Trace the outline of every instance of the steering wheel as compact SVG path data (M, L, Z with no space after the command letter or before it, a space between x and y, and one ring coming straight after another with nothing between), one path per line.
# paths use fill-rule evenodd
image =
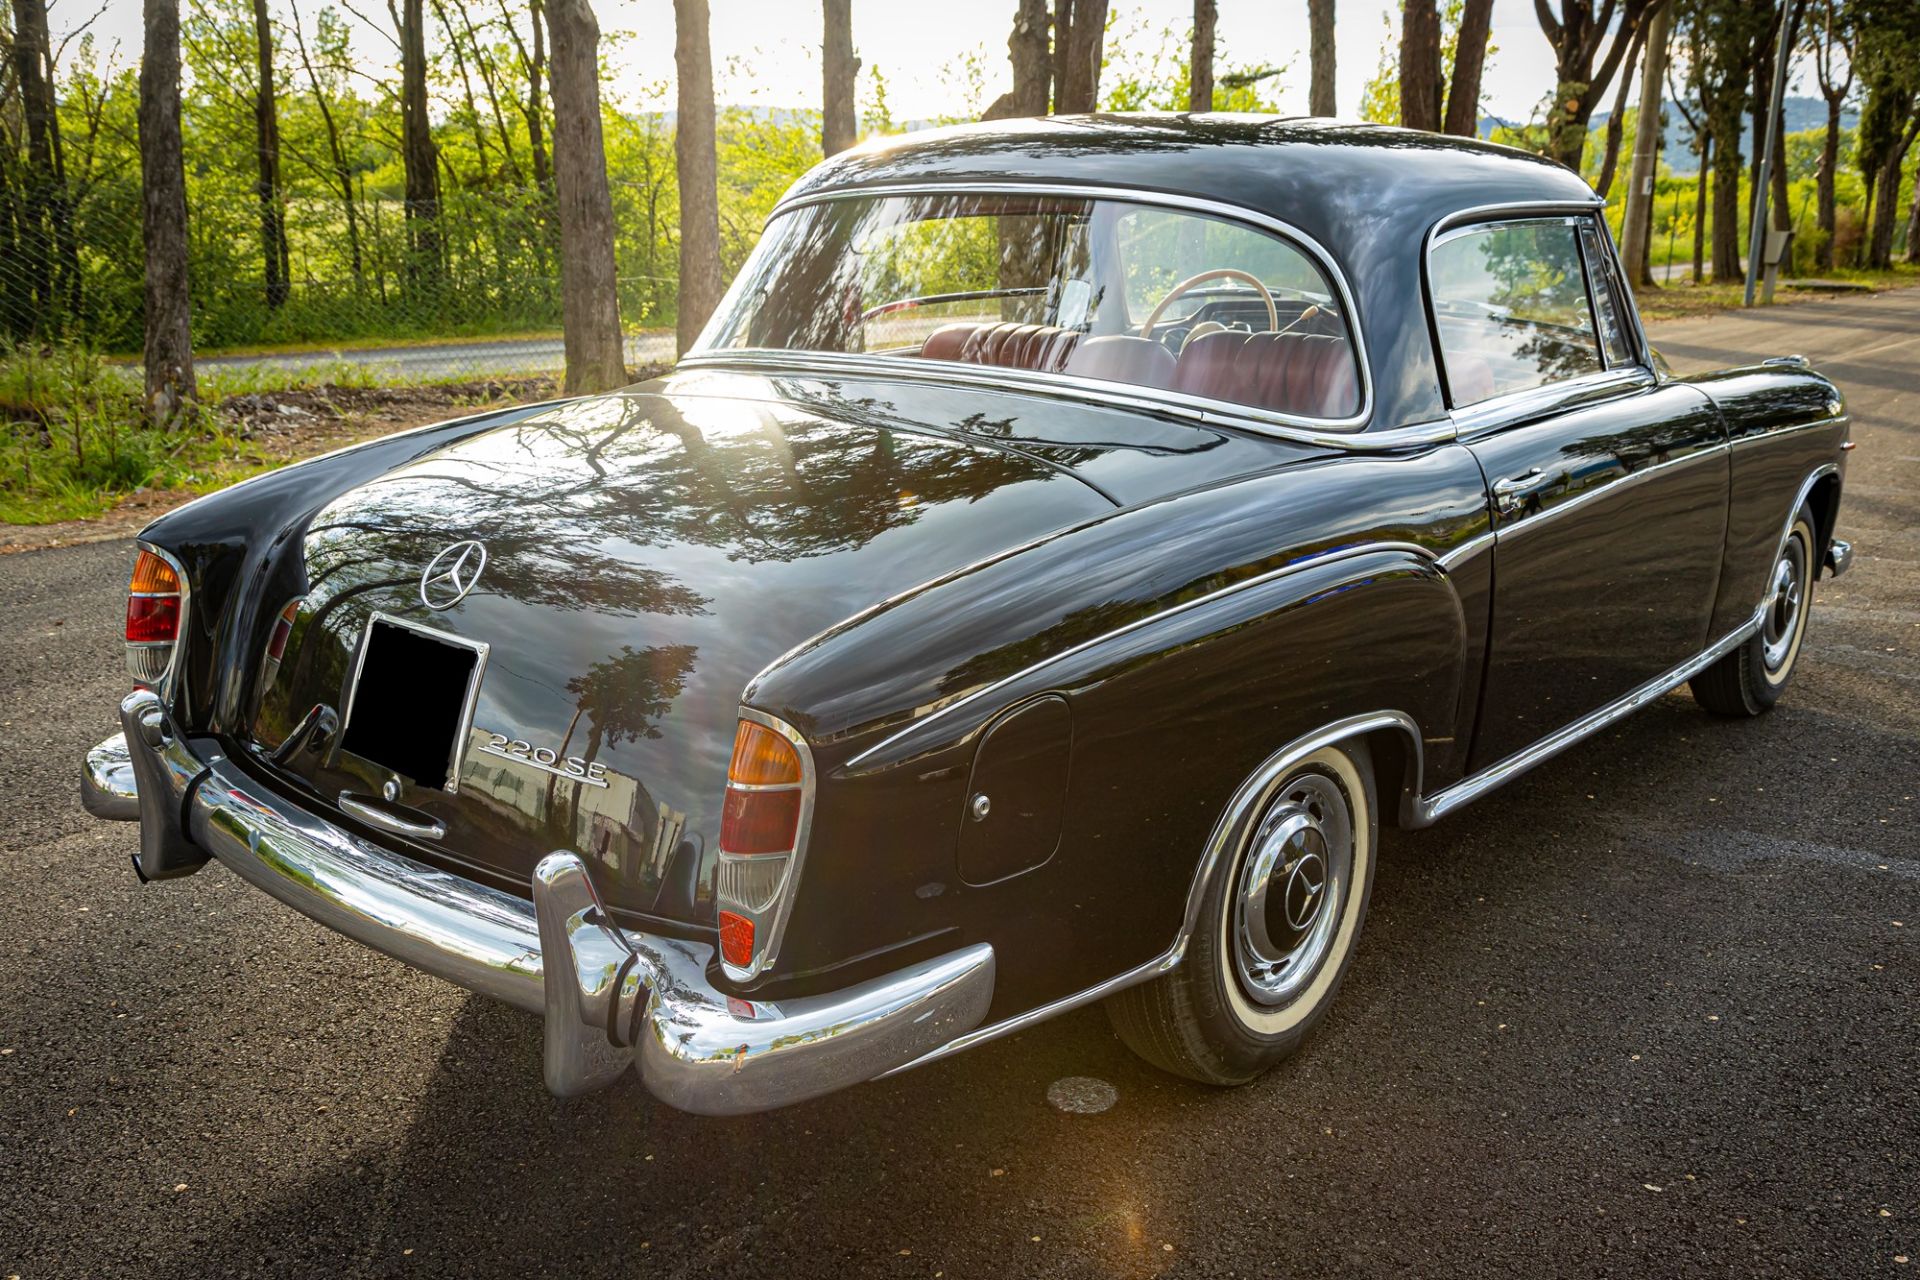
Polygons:
M1217 268L1196 274L1176 284L1154 309L1140 330L1140 338L1150 338L1153 329L1163 314L1173 302L1200 284L1215 279L1233 279L1250 285L1259 292L1266 308L1270 331L1279 329L1277 310L1272 294L1258 278L1248 272L1231 268Z

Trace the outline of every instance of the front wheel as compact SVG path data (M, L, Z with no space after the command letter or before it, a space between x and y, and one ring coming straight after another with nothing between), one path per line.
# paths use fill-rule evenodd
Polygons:
M1300 1048L1331 1006L1355 949L1370 895L1378 830L1373 770L1365 745L1357 742L1319 750L1288 769L1247 807L1254 817L1238 825L1214 868L1186 955L1177 969L1149 983L1119 993L1107 1002L1110 1019L1121 1039L1142 1058L1170 1072L1205 1083L1227 1085L1248 1082Z
M1770 574L1760 624L1751 637L1691 679L1689 686L1696 701L1712 713L1732 717L1752 717L1774 706L1794 673L1811 611L1815 573L1818 564L1816 527L1810 506L1801 506Z

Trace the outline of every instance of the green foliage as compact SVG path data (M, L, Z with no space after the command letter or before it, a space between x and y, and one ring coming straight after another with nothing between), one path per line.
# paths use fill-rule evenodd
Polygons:
M1156 28L1138 12L1124 28L1110 11L1100 82L1103 111L1187 111L1191 104L1192 85L1190 51L1192 32L1189 25L1169 24ZM1279 109L1276 95L1287 67L1230 62L1224 42L1216 41L1212 110L1271 114Z
M1359 112L1360 118L1378 124L1399 125L1401 118L1399 83L1399 30L1394 21L1393 12L1381 15L1386 29L1379 62L1374 75L1363 87ZM1464 0L1446 0L1441 13L1441 77L1443 85L1451 86L1458 53L1459 30L1464 13ZM1490 69L1498 47L1489 42L1482 74ZM1530 150L1540 150L1540 146L1530 146ZM1508 139L1510 145L1520 145Z

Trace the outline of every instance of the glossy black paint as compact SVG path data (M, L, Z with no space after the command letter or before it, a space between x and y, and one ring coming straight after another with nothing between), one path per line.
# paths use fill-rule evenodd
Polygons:
M1566 170L1494 146L1383 129L1235 118L1052 119L932 134L844 153L801 182L794 197L850 186L1017 181L1141 188L1242 205L1289 223L1328 249L1352 286L1376 387L1370 428L1354 440L1262 434L1161 407L1076 402L1073 392L835 371L692 367L622 395L470 419L290 469L164 517L146 536L182 556L195 593L180 709L260 777L330 815L339 789L378 790L379 772L298 725L330 724L353 645L376 608L494 646L457 795L407 788L401 802L448 821L448 839L407 846L415 856L524 893L533 862L560 845L587 853L617 915L670 931L712 928L712 858L727 748L741 703L783 718L808 737L818 777L805 867L777 969L752 986L758 996L827 989L972 941L991 941L998 957L995 1019L1071 994L1162 954L1181 925L1196 864L1229 794L1279 745L1343 718L1389 710L1411 718L1418 742L1383 729L1372 740L1387 814L1395 787L1430 796L1676 663L1751 617L1796 493L1821 466L1836 469L1812 491L1826 538L1833 530L1846 425L1832 384L1804 370L1773 367L1601 387L1393 448L1378 433L1445 421L1419 250L1432 228L1470 208L1592 205L1591 193ZM477 593L441 614L416 598L420 570L442 546L471 536L493 556ZM606 766L605 793L484 752L489 733ZM295 596L304 599L286 659L263 691L260 657L274 614ZM1494 515L1488 484L1539 467L1544 480L1511 515ZM995 801L983 822L969 804L982 789ZM1039 717L995 731L1023 706Z

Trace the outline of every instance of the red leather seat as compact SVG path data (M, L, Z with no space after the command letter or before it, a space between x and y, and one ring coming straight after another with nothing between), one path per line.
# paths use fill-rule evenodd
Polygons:
M1296 416L1316 418L1345 417L1358 410L1358 376L1351 348L1344 338L1264 332L1251 334L1231 331L1205 334L1186 345L1177 364L1171 389L1183 393Z
M1036 324L959 322L937 328L923 343L920 357L1043 372L1061 372L1081 336L1078 330Z

